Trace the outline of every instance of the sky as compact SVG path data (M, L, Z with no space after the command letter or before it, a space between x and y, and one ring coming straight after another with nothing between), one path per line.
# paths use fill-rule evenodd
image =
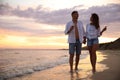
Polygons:
M120 0L0 0L0 48L4 49L8 48L19 49L68 49L67 37L68 36L64 34L65 26L68 21L71 21L71 12L75 10L77 10L79 13L79 21L80 19L83 23L85 29L86 29L86 25L90 23L89 19L92 13L96 13L99 15L100 21L100 26L102 30L105 27L103 26L108 26L107 29L107 31L103 33L103 35L99 38L100 42L101 43L110 42L115 40L120 37Z

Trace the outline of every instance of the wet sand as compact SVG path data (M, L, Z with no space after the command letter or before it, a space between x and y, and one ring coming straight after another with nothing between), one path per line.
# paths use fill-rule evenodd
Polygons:
M97 71L94 75L91 70L91 65L89 60L89 56L88 55L85 59L81 60L80 59L79 67L79 71L77 72L72 73L74 74L69 73L69 64L64 64L57 66L56 67L41 71L35 72L31 74L27 74L27 75L14 78L8 79L9 80L120 80L120 75L119 77L120 73L120 51L97 51L97 62L96 67Z
M107 55L105 60L104 60L99 63L105 64L105 65L109 68L101 72L98 72L90 78L93 80L120 80L120 50L118 51L102 51L103 54Z

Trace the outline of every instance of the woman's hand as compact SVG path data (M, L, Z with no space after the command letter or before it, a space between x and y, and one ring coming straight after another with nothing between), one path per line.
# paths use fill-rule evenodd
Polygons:
M103 32L107 30L107 26L105 26L102 31L103 31Z
M100 33L101 36L103 32L107 30L107 26L106 25Z

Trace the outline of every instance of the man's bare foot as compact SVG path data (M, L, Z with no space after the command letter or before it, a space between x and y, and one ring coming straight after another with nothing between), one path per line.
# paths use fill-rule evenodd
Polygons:
M92 69L92 73L95 74L96 70L97 69Z
M70 73L73 73L73 70L70 70Z
M78 72L78 68L75 68L75 72Z

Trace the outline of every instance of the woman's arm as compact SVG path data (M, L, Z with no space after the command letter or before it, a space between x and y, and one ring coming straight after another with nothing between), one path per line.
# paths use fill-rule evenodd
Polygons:
M103 32L107 30L107 26L106 25L100 33L101 36Z

